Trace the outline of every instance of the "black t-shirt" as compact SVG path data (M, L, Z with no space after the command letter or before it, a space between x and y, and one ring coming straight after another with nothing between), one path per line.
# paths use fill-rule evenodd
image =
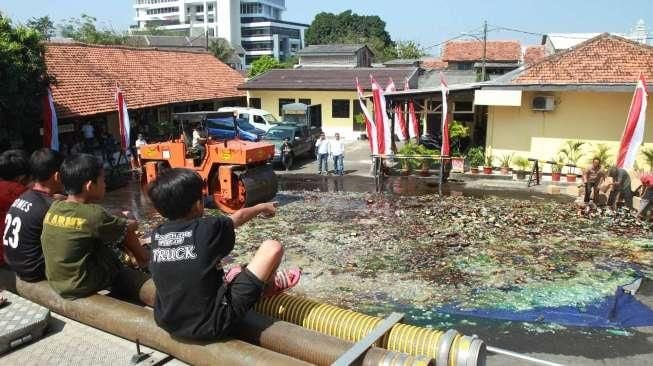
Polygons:
M7 223L5 232L3 236L4 254L5 261L17 274L21 279L31 282L45 280L45 266L41 242L41 236L44 218L53 200L48 194L30 189L17 198L9 209L5 219Z
M235 242L235 234L232 219L225 217L203 217L191 220L180 220L167 222L159 226L152 234L152 248L149 268L156 287L156 300L154 308L154 317L158 325L174 336L192 339L209 339L221 336L220 322L223 316L221 307L223 278L224 274L220 264L221 259L233 249Z

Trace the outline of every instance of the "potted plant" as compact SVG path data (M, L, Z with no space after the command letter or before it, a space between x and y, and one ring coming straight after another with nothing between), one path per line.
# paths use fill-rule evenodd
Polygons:
M649 166L650 171L653 172L653 147L649 147L647 148L643 148L641 151L645 158L645 160Z
M464 171L465 157L462 156L461 151L461 140L468 137L470 133L469 131L469 127L467 127L462 123L457 121L453 121L449 126L449 134L453 149L452 154L451 160L452 166L452 171Z
M484 152L482 147L473 147L468 150L467 155L467 160L469 161L471 173L474 174L479 174L479 166L483 164L484 160Z
M401 172L402 175L410 175L411 171L417 168L418 164L417 159L409 157L412 156L419 155L420 146L411 142L408 142L401 147L398 151L398 159L400 160Z
M583 155L582 148L585 144L585 142L579 141L574 141L570 140L565 142L560 150L560 154L562 155L566 162L569 166L569 170L567 174L567 182L572 183L576 181L576 167L579 161Z
M561 179L561 173L564 166L564 160L561 156L557 156L557 157L551 160L554 162L551 167L551 173L552 181L555 182L559 182Z
M592 152L592 156L588 162L588 165L591 165L594 158L599 159L601 167L608 168L610 159L611 161L612 154L609 153L610 148L606 144L598 143Z
M504 175L508 175L510 172L510 166L514 157L514 153L509 153L511 154L505 154L500 157L500 162L501 174Z
M419 145L417 149L417 153L422 156L421 161L421 170L420 175L425 176L430 176L430 170L431 164L433 159L430 156L440 155L440 151L429 149L422 145Z
M483 173L488 175L493 174L493 164L494 158L492 154L491 148L488 148L485 155L483 170Z
M365 116L361 113L359 113L354 116L354 120L355 124L361 126L360 128L362 129L360 135L360 139L365 141L368 137L366 131Z
M530 163L528 159L521 156L518 156L513 159L513 162L518 169L516 173L517 175L517 179L523 180L526 176L527 172L528 171L530 167Z

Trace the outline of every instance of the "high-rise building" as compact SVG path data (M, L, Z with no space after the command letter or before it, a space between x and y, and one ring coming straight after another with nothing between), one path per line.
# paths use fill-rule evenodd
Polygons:
M193 37L205 35L227 39L233 45L240 44L245 50L245 64L247 65L263 55L271 56L282 61L292 56L304 46L304 31L309 25L282 20L282 14L286 9L284 0L215 0L211 1L187 0L135 0L134 8L137 13L134 19L137 23L133 29L142 30L153 28L166 31L171 34Z

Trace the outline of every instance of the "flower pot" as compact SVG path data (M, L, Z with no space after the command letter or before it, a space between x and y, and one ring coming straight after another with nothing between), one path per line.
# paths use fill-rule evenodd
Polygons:
M557 182L559 182L561 179L561 174L560 172L556 173L554 171L551 175L552 181Z
M421 167L422 169L420 173L421 176L429 176L430 174L430 163L432 163L428 160L422 160L422 165Z
M493 174L493 168L491 167L483 167L483 173L487 175L489 175Z
M567 182L572 183L576 182L576 175L574 174L567 174L566 177Z
M509 175L510 173L510 169L507 167L501 167L500 171L502 175Z
M471 173L474 174L479 174L479 170L478 167L473 167L471 168L470 169Z
M451 160L452 167L451 171L454 172L464 172L465 158L461 157L452 157Z

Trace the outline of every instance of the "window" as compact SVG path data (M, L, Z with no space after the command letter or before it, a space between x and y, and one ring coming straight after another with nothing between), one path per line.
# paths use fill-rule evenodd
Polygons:
M247 113L240 113L238 116L239 119L243 119L249 121L250 117L251 116Z
M454 102L454 112L459 113L473 113L474 111L473 102L469 101L458 101Z
M307 105L311 105L311 99L304 99L300 98L299 101L299 103L302 103Z
M259 109L261 109L261 98L250 98L249 101L249 107Z
M349 118L350 116L350 101L348 100L338 100L334 99L333 101L332 99L332 118Z
M196 12L199 13L204 11L203 5L197 5L196 8Z
M456 65L458 66L457 69L460 70L472 70L473 68L473 63L469 63L461 62Z
M281 116L282 114L282 109L284 105L288 104L295 103L295 99L290 99L280 98L279 101L279 114L277 115Z
M257 123L265 125L266 123L266 122L263 118L263 117L258 115L254 115L254 122Z

